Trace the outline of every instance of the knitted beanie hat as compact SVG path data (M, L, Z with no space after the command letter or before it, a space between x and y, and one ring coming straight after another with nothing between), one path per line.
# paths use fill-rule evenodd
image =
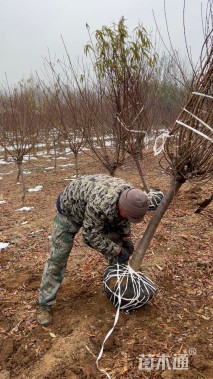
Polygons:
M130 188L132 189L127 189L122 192L119 199L119 206L125 211L127 219L131 222L134 223L140 222L143 218L147 211L149 206L149 202L148 197L146 193L139 189L138 189Z

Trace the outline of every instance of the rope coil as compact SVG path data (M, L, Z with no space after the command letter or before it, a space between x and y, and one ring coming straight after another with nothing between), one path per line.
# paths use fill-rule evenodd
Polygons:
M118 308L126 313L128 313L144 305L153 298L156 291L156 289L153 282L149 279L141 272L137 272L132 269L130 265L122 264L109 265L105 270L103 278L104 290L107 296L116 308Z
M103 280L104 290L107 296L113 304L117 309L114 320L114 324L105 337L100 351L98 356L96 360L96 365L99 371L106 375L107 379L112 379L105 369L99 367L99 362L103 354L104 346L107 340L113 332L119 318L120 311L124 311L124 313L129 313L142 306L152 299L156 291L156 288L151 280L146 277L143 273L134 271L129 265L116 263L116 264L108 266L105 270L103 276ZM86 348L93 354L87 346Z

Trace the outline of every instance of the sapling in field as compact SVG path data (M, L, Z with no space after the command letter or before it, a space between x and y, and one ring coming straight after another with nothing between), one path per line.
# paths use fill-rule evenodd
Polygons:
M137 151L140 156L144 145L144 138L147 131L151 126L150 113L150 97L151 91L147 91L154 72L157 59L157 55L153 47L149 36L145 28L139 24L130 36L126 27L124 17L121 17L118 23L110 27L105 26L95 32L95 39L91 36L89 26L87 26L90 40L85 47L86 56L89 58L93 68L93 75L88 82L93 83L92 89L94 93L94 97L96 101L91 102L88 108L88 117L91 121L91 127L84 131L89 145L95 155L107 169L112 176L114 176L117 168L124 162L126 152L130 152L129 130L122 125L129 125L131 121L135 120L134 127L141 132L137 137ZM133 157L136 159L136 149ZM110 139L111 145L107 145Z
M35 142L35 132L38 120L38 115L36 111L36 88L33 82L30 81L26 83L22 81L15 87L10 86L8 82L6 87L1 90L0 97L1 102L0 123L1 129L5 132L0 134L0 144L2 144L7 152L12 158L16 165L18 170L17 177L17 182L21 181L22 185L22 201L24 201L26 193L26 189L22 166L24 157L29 154L32 149Z
M140 279L132 273L139 273L143 259L157 228L161 220L176 194L184 183L189 180L203 181L211 179L213 175L213 95L212 89L213 75L213 62L212 31L205 42L207 45L206 56L201 58L201 64L198 71L194 74L193 89L189 95L187 101L173 127L165 141L163 155L160 161L160 165L170 177L170 182L169 187L160 203L154 213L140 241L129 262L129 266L111 276L118 281L112 280L110 284L108 271L104 274L111 291L110 300L116 299L117 293L121 290L121 295L120 304L123 309L136 298L139 299L140 290L143 294L144 288L136 285ZM153 295L153 291L147 287L144 295L146 295L149 300ZM141 305L144 305L143 296L141 296ZM135 306L138 307L138 301Z

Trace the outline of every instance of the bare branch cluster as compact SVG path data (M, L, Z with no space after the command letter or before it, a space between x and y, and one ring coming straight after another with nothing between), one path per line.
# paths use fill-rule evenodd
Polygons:
M207 50L207 56L198 73L193 92L191 93L185 106L182 110L172 129L168 138L165 143L165 157L169 165L167 171L177 177L181 177L185 179L207 179L212 177L213 171L213 46L211 50ZM213 37L211 33L206 43Z

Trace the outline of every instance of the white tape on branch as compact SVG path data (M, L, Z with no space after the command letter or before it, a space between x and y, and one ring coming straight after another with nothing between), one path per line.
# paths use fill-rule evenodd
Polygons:
M201 93L197 92L193 92L191 93L199 96L208 98L213 99L213 96Z
M185 127L193 131L199 135L213 143L213 139L201 132L199 130L195 129L188 125L178 120L176 120L176 123Z
M213 128L212 128L206 123L198 117L187 110L188 109L183 108L184 110L185 111L196 119L203 125L207 128L213 133Z
M165 142L168 137L170 137L172 136L168 133L170 132L165 132L160 135L156 137L155 142L153 147L154 155L155 156L159 154L164 150L164 146Z

